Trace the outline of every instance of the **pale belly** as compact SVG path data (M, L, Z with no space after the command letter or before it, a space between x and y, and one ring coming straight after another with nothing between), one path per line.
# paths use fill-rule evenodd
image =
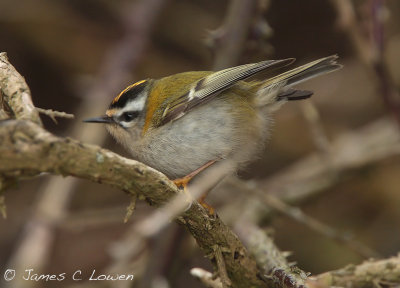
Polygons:
M256 112L250 117L256 117L253 119L245 118L250 121L245 121L237 115L232 115L232 108L224 102L216 100L212 105L201 106L191 111L189 117L186 115L175 121L150 131L145 139L135 149L137 159L165 174L171 179L180 178L192 172L210 161L215 160L219 161L228 158L234 159L235 165L239 165L253 158L265 141L266 120L261 118ZM235 110L238 113L243 112Z

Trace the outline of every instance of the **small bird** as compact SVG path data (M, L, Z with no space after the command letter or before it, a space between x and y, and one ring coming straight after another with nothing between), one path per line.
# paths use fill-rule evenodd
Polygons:
M291 87L306 80L338 69L343 67L335 62L339 58L335 55L317 60L265 80L249 80L248 78L260 72L271 71L291 64L295 59L272 60L238 66L215 72L209 71L197 71L181 73L159 79L148 79L139 81L129 86L113 99L104 116L85 120L85 122L104 123L112 136L127 149L134 158L160 171L175 181L176 185L185 186L197 174L211 165L216 165L229 158L236 170L255 158L262 149L270 133L272 113L288 101L305 99L313 95L311 91L297 90Z

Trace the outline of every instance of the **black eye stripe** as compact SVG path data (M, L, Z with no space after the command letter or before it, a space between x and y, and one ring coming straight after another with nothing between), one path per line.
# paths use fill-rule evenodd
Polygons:
M119 120L121 121L128 122L132 121L138 117L139 115L139 111L126 111L128 112L124 112L120 117L119 115Z

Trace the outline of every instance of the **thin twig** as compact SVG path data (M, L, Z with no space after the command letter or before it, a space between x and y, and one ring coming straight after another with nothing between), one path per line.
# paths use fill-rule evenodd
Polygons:
M36 110L40 113L46 115L52 119L54 123L58 124L57 123L56 117L62 118L73 119L75 116L72 114L71 114L64 112L56 111L51 109L47 109L37 108L36 106Z
M300 208L291 206L285 203L276 196L266 193L262 189L252 188L250 183L243 182L242 188L244 185L248 186L247 191L256 195L269 207L289 217L297 222L302 224L320 234L328 238L343 244L361 256L365 258L375 257L376 258L381 256L378 253L362 243L354 239L349 235L340 232L312 217L305 214Z
M371 11L372 19L372 31L368 31L371 36L372 34L372 46L368 38L364 37L362 30L357 20L356 13L352 1L348 0L330 0L336 10L338 17L338 25L349 37L358 56L364 64L374 72L379 82L382 97L388 109L393 115L400 126L400 94L383 60L383 51L384 47L383 38L383 17L384 2L379 0L373 2Z
M256 186L262 190L274 195L283 201L290 204L303 202L313 197L345 179L342 175L347 177L353 174L352 172L387 158L400 155L400 134L394 122L386 118L381 118L357 130L342 135L332 142L330 146L329 155L336 155L331 160L328 166L325 158L320 156L320 153L313 153L296 162L288 167L266 179L257 182ZM247 204L243 204L247 219L252 222L257 223L270 216L272 211L263 205L250 200Z
M7 209L5 203L5 198L4 196L0 194L0 213L4 220L5 219L7 218ZM1 186L1 182L0 184ZM1 192L1 188L0 190Z
M310 101L303 101L301 104L302 111L304 116L307 121L311 131L315 145L320 152L325 156L328 157L328 152L330 144L327 136L322 125L321 118L318 110L316 106Z
M135 194L131 195L131 200L129 206L127 207L127 211L125 216L124 219L124 223L127 223L132 215L136 207L137 196L138 195Z
M229 278L227 273L226 268L224 257L223 257L221 248L219 245L215 245L214 248L214 255L218 269L218 273L222 284L222 287L225 288L231 287L232 284L230 279Z
M387 15L385 4L385 1L381 0L370 0L370 9L371 21L372 23L370 33L372 40L372 48L375 52L376 57L372 64L373 64L376 74L380 82L380 88L383 99L388 109L396 118L400 126L400 98L399 87L397 87L384 61L385 44L384 41L384 23L386 19L385 14Z
M214 43L215 59L213 67L214 70L218 70L236 65L244 48L245 41L246 41L251 23L253 19L255 10L257 6L257 0L231 0L229 7L222 26L218 28L216 32L210 35L217 35Z
M221 288L223 287L220 279L219 278L213 279L213 274L201 268L192 268L190 271L191 275L196 278L200 280L207 288Z
M205 192L211 189L223 178L233 170L235 166L229 159L212 166L203 172L197 178L195 183L187 189L186 193L181 193L163 207L155 212L146 219L137 225L137 232L146 237L151 237L158 233L163 229L175 218L188 208L194 200L199 198Z

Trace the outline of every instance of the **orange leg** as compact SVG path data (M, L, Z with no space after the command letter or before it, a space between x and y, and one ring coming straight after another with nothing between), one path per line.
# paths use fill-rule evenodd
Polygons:
M216 160L211 160L199 168L187 175L182 178L180 178L173 180L174 184L178 187L182 187L185 191L188 184L191 180L191 179L204 170L216 162ZM208 211L210 215L214 215L214 208L205 202L205 198L206 198L209 192L210 191L206 191L198 200L201 205Z
M172 180L177 187L182 187L185 189L188 184L191 180L191 179L204 170L216 162L216 160L211 160L199 168L185 176L184 177Z
M205 200L210 190L208 191L207 191L198 199L198 203L199 202L201 206L207 210L210 215L214 215L215 211L213 207L207 203L206 204Z

